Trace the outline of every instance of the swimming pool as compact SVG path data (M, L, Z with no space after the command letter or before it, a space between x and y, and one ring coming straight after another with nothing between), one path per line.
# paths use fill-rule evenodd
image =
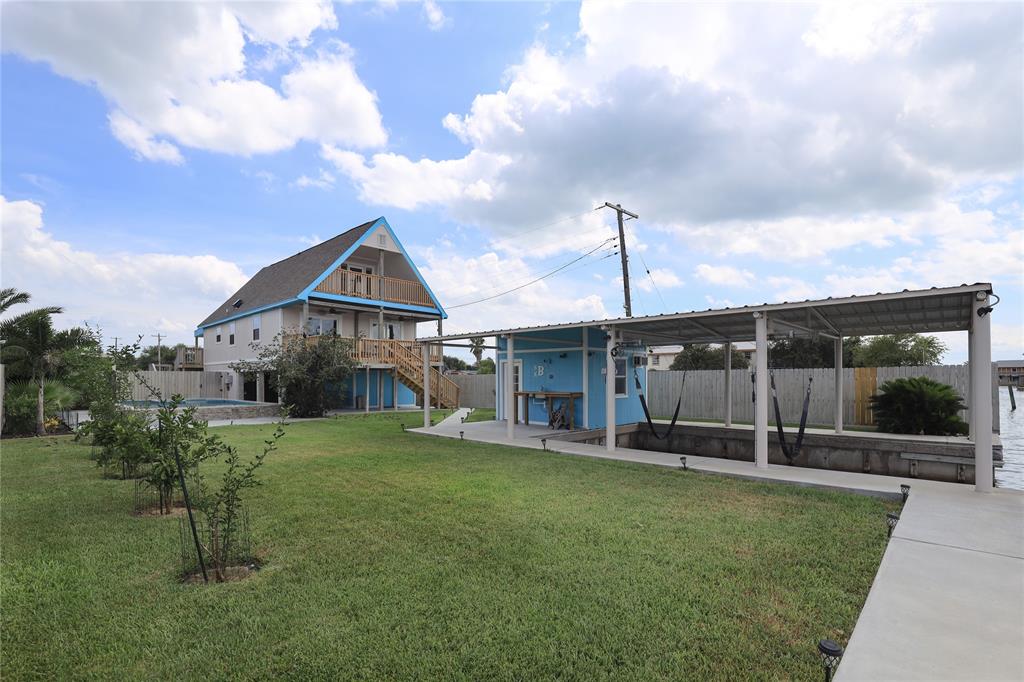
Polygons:
M187 406L204 407L243 406L254 406L259 404L254 402L226 399L200 398L192 398L183 400L183 405ZM156 400L132 400L124 403L130 407L146 409L160 407L160 402Z

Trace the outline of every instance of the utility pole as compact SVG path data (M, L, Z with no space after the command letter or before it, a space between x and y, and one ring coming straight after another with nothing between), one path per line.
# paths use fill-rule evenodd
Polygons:
M638 219L638 215L622 208L620 204L612 204L608 201L603 205L617 212L620 254L623 279L624 299L624 308L626 317L632 317L629 280L628 263L624 232L624 214L629 216L633 219Z
M162 364L162 349L161 344L162 338L162 334L158 332L156 335L150 335L157 339L157 344L158 356L157 369L159 370Z

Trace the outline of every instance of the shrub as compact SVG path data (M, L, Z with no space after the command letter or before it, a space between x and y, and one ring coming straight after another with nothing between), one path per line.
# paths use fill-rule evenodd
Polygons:
M910 377L890 380L882 385L876 395L872 396L871 401L876 423L881 432L933 435L959 435L967 433L967 424L957 414L966 407L952 386L924 377Z
M12 382L7 386L4 403L4 432L11 434L31 434L36 432L38 387L34 382L21 380ZM60 411L71 407L78 398L76 392L59 381L51 380L44 385L44 405L45 425L48 431L52 431L61 424L57 416Z

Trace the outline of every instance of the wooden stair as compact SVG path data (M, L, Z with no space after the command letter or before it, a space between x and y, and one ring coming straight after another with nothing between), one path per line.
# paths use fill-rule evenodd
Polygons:
M395 368L400 380L413 391L419 400L423 401L423 368L422 347L417 344L388 339L373 339L361 338L358 340L357 353L359 361L364 363L390 365ZM458 409L460 389L458 385L435 368L430 367L430 404L436 407L439 403L442 408Z

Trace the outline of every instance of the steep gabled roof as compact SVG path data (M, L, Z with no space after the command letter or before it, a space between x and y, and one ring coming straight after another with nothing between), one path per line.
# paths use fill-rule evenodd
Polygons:
M339 257L362 237L378 220L372 220L351 229L330 239L263 268L200 323L199 328L208 326L218 321L294 299L314 280L327 270ZM235 308L234 303L240 300L241 304Z

